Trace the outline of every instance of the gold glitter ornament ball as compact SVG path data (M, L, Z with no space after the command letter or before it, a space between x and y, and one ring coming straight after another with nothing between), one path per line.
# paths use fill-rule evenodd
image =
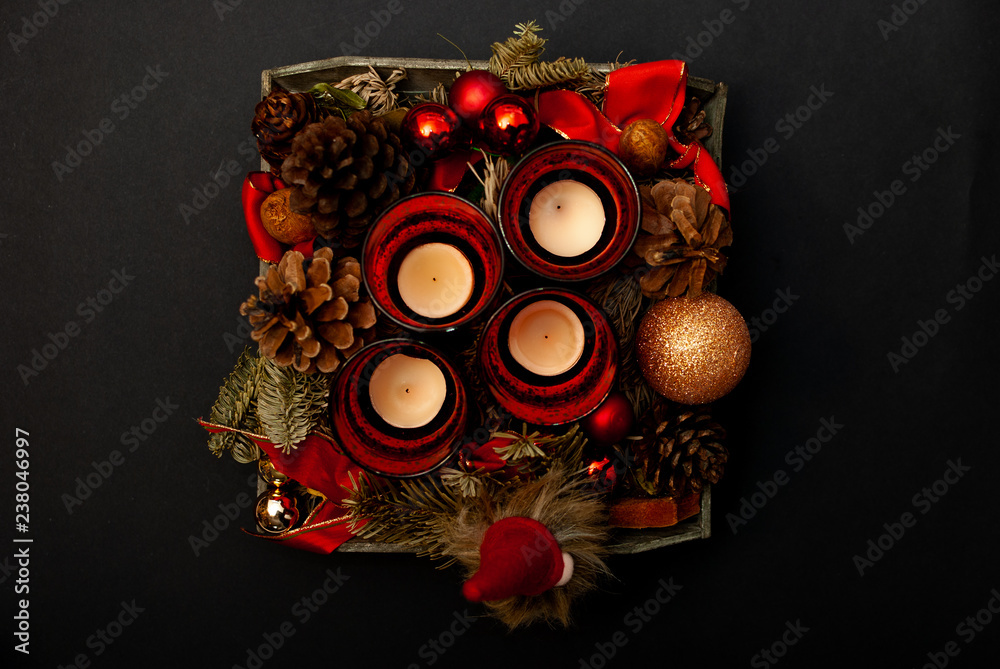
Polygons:
M689 405L709 403L726 395L736 386L746 371L749 362L751 345L749 333L743 318L732 304L715 294L705 292L696 297L669 298L654 304L641 320L636 337L637 360L643 375L653 389L670 400Z

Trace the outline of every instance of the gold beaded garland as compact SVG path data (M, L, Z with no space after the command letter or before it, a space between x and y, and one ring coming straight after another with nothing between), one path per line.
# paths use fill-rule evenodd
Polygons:
M714 293L703 293L697 297L668 298L653 305L641 320L636 337L637 358L642 374L654 390L670 400L689 405L709 403L729 393L744 375L750 359L750 335L743 319L734 306Z

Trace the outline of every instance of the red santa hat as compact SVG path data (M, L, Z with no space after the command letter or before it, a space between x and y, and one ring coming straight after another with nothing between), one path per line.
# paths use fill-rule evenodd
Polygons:
M508 517L496 522L487 529L480 547L480 563L478 571L463 585L462 591L465 598L472 602L502 600L516 595L535 596L568 581L572 571L572 560L569 555L562 552L555 538L546 526L535 520L525 517Z

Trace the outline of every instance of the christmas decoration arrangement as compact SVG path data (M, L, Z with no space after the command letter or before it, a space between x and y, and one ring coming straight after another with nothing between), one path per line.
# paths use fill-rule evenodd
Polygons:
M704 106L711 96L689 90L686 64L673 60L593 66L578 58L543 58L546 41L532 21L491 47L491 59L474 63L415 94L414 69L369 67L334 82L303 78L301 89L272 85L250 121L266 170L247 175L241 195L247 229L262 268L237 310L249 321L252 343L240 356L206 419L210 452L256 466L264 487L256 506L255 536L324 554L358 541L401 545L463 572L455 590L512 629L537 622L566 626L575 603L610 576L604 558L626 533L674 527L699 516L702 496L722 477L729 454L724 429L713 417L711 404L735 389L750 361L750 334L735 307L716 293L733 238L728 194L719 167L701 142L714 133Z

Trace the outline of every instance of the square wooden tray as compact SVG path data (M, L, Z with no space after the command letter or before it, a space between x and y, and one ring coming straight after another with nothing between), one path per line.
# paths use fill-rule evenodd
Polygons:
M465 60L445 60L372 57L339 57L281 67L262 71L261 94L265 98L276 84L290 91L305 91L319 83L334 83L352 75L367 72L370 65L385 76L394 69L404 69L408 76L397 85L397 93L410 95L428 92L439 83L450 85L456 73L466 70ZM699 514L670 527L640 530L616 530L609 546L611 552L617 554L638 553L666 546L709 537L711 532L711 490L707 485L702 494ZM727 85L702 78L688 76L687 91L703 99L707 122L713 127L713 134L704 141L704 146L721 166L721 142L727 95ZM336 551L343 552L416 553L416 548L389 543L354 538L341 545ZM590 64L599 72L610 72L611 64ZM472 68L486 69L487 61L472 61ZM258 493L267 487L258 479ZM262 160L262 170L269 171L269 166ZM266 270L267 263L262 263L262 269Z

